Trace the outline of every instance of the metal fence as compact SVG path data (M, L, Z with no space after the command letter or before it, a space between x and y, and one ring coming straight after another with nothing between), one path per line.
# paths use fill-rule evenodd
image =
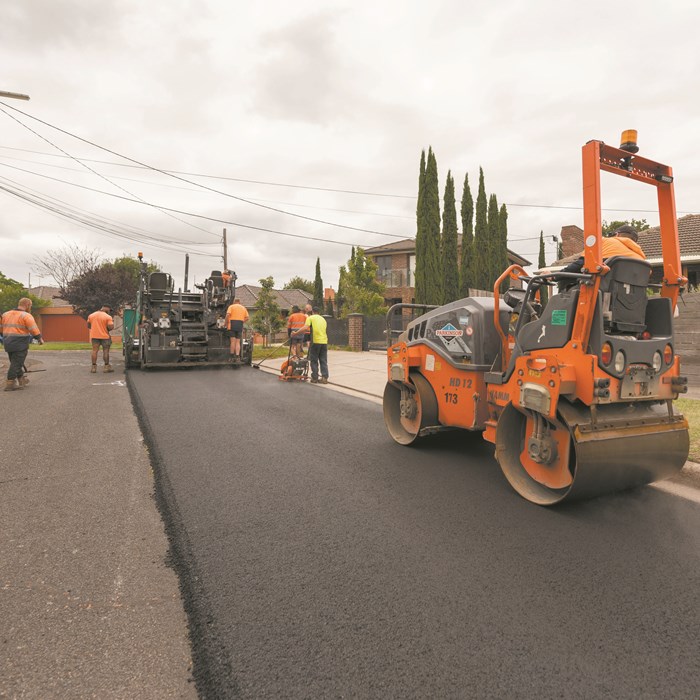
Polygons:
M384 349L388 347L387 338L387 326L386 315L371 317L365 316L363 319L363 350L376 349Z
M327 316L324 316L327 322L327 332L329 345L345 346L349 345L348 324L347 319L338 319Z

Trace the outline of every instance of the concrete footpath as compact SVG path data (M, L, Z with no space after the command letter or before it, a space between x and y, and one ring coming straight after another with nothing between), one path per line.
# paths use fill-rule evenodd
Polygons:
M30 351L28 369L45 371L30 374L30 385L21 391L0 392L0 698L195 698L187 626L176 575L167 565L168 544L155 502L152 470L127 390L120 353L114 357L115 373L89 374L89 352ZM2 352L0 363L4 379L8 357Z

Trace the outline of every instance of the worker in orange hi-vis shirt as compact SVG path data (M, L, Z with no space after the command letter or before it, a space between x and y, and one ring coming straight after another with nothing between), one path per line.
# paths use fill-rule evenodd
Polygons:
M28 352L28 348L32 338L43 344L43 340L39 329L31 313L32 301L28 298L20 298L16 309L9 310L0 316L0 334L10 361L7 376L5 391L11 391L24 388L29 382L28 378L24 375L24 365Z
M110 331L114 328L113 318L109 315L110 307L104 304L100 310L96 311L88 316L87 323L89 331L89 337L92 344L91 361L91 373L95 373L96 369L98 352L101 346L103 350L104 372L114 372L109 361L109 353L111 342Z
M226 325L229 330L230 336L230 354L234 360L240 360L241 344L241 340L244 322L249 321L249 314L245 307L240 304L240 299L236 298L233 303L228 308L226 314Z
M299 356L303 356L303 336L293 336L305 326L307 317L305 313L301 312L298 306L294 305L292 308L292 312L289 316L287 325L289 341L291 346L291 353Z

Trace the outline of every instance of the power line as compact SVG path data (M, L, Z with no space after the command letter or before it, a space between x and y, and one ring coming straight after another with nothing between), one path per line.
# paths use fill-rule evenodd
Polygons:
M95 143L15 108L0 101L4 106L59 132L81 141L106 152L170 177L235 200L275 212L313 222L345 229L381 235L390 235L383 232L331 222L298 214L262 204L210 187L146 164ZM27 128L21 121L13 117L13 119Z
M114 237L120 238L141 244L143 243L143 236L136 238L109 226L104 225L83 217L74 214L69 211L53 205L41 201L41 198L35 197L1 184L0 185L0 191L3 191L24 201L31 205L45 210L57 216L73 221L73 222L93 230L101 231L107 235ZM153 247L174 252L190 252L186 249L172 247L151 242L147 243ZM219 258L220 255L205 253L192 252L191 254L201 256Z
M139 199L138 196L113 182L108 178L84 163L61 148L42 135L37 132L17 118L0 108L2 112L26 129L68 157L74 160L86 169L101 178L113 186L130 195ZM190 222L184 221L164 211L164 214L189 226L195 228L200 228ZM145 200L140 200L145 204Z
M0 177L0 181L4 182L17 190L26 194L28 193L44 201L63 207L69 211L87 215L96 221L110 225L115 225L127 232L156 242L175 245L184 245L205 246L220 245L220 241L210 243L199 241L180 239L165 238L145 229L127 224L72 205L64 200L48 195L42 193L22 185L16 181L9 178Z
M336 241L336 240L290 233L217 218L204 215L163 206L159 206L160 209L198 218L205 220L279 235L328 243L333 243L348 246L359 246L363 248L373 247L374 244L369 245L355 242ZM87 186L34 172L6 164L0 162L0 166L24 172L74 187L97 193L125 201L149 204L146 202L140 202L134 199L113 193L108 192ZM406 240L405 236L396 236ZM394 235L392 234L382 234L385 235Z
M257 198L251 198L251 200L257 202L264 202L296 207L362 215L415 220L415 216L410 216L399 214L342 209L312 205ZM178 185L117 176L112 176L112 179L133 182L155 186L194 192L199 191L196 187L184 187ZM0 156L6 159L74 172L83 172L78 169L51 163L47 163L10 156ZM54 154L42 154L48 156ZM113 163L115 166L120 164Z
M164 169L160 172L173 174L245 183L290 188L368 196L403 199L417 199L412 195L406 195L350 190L334 188L255 180L228 176L221 176L168 169ZM93 159L82 159L88 162L92 162L130 168L151 169L150 166L129 164ZM0 146L0 148L20 151L56 157L62 157L57 155L43 152L6 146Z
M167 169L159 169L146 165L109 161L94 159L80 158L85 162L91 162L129 168L151 170L168 175L185 175L209 179L309 190L352 194L357 195L404 199L416 201L417 197L413 195L407 195L351 190L257 180ZM578 206L526 203L502 202L509 207L556 209L581 211L584 207ZM61 155L28 149L0 145L1 149L31 153L56 158L66 157ZM630 213L659 213L654 209L602 208L602 211ZM353 210L334 209L322 207L313 207L333 211L353 213L366 213ZM695 214L699 210L682 211L678 210L677 215ZM399 217L401 215L383 214L367 212L368 215L391 216ZM96 145L77 136L73 136L89 144ZM289 204L293 206L305 206L297 204ZM190 183L196 186L201 186L197 183ZM275 201L273 200L256 200L260 201ZM63 132L71 136L70 132Z
M367 248L373 247L373 244L370 245L356 242L348 242L290 233L218 218L172 208L162 206L158 208L183 215L190 216L205 220L273 234L277 235L340 245ZM5 164L0 164L4 167L10 168L24 172L28 172L34 175L82 189L126 201L140 203L144 203L131 198L90 187L73 183L37 173Z

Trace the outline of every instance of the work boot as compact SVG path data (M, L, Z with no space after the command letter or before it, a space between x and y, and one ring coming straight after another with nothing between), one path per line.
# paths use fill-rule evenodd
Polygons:
M91 368L90 372L92 373L96 373L96 365L92 365Z
M318 378L314 378L312 377L310 381L312 383L319 383L319 382Z
M103 370L105 373L109 373L114 371L111 365L105 365Z
M327 377L323 377L320 381L320 383L324 384L328 384L328 379Z
M5 386L4 391L13 391L19 388L21 388L16 385L15 380L7 380Z
M28 385L30 381L29 378L24 375L23 375L19 378L18 379L18 383L20 387L23 387Z

